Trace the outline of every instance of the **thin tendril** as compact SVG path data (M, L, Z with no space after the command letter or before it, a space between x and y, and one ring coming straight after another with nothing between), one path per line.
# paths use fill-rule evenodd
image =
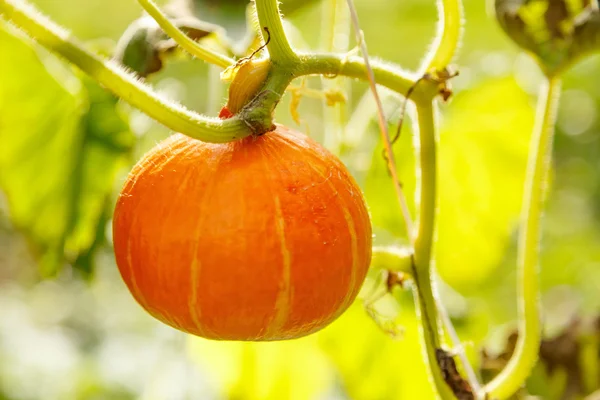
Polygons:
M251 60L255 55L267 47L268 44L270 43L271 37L268 27L263 27L264 30L267 34L267 38L264 44L263 44L249 55L238 60L239 61L235 65L240 65Z
M387 166L393 180L396 193L401 209L408 236L413 244L415 240L415 235L412 218L409 210L407 200L397 175L396 166L392 146L391 148L389 133L380 98L378 94L373 70L370 64L366 43L364 39L363 32L360 28L357 13L352 0L347 0L348 6L350 10L351 20L364 61L370 87L377 105L377 111L379 127L384 141L384 146L387 153Z

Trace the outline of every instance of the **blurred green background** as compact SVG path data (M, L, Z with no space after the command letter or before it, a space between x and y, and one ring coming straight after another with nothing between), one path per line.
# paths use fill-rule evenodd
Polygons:
M117 100L78 72L27 39L12 27L0 22L0 299L0 399L170 399L368 400L433 398L422 357L411 294L401 290L378 303L387 332L370 319L359 300L334 324L310 337L282 343L245 343L213 342L184 335L154 320L136 304L119 277L111 249L110 217L116 195L129 169L143 153L171 132ZM481 366L481 348L492 354L503 351L507 335L515 328L515 237L536 94L542 79L534 63L507 40L480 0L465 0L465 35L457 62L461 75L454 80L455 97L440 107L439 224L435 251L442 297L475 367ZM566 74L558 121L552 184L545 216L541 279L546 337L553 338L576 319L586 322L600 315L600 61L596 56ZM277 120L310 134L342 157L365 191L373 219L376 245L406 243L397 205L381 153L372 100L363 82L313 77L306 81L310 88L344 90L348 102L329 107L322 100L304 96L299 107L300 127L291 119L289 94L278 109ZM371 55L415 69L436 32L435 1L356 0ZM136 0L35 0L41 10L97 50L110 55L127 26L142 14ZM217 81L219 70L178 54L147 80L167 96L213 116L225 101L226 87ZM336 34L331 36L331 0L289 4L289 31L296 47L345 51L354 45L342 6ZM244 4L233 1L203 0L197 10L204 20L221 24L238 40L246 33ZM529 392L545 399L562 398L567 368L550 371L540 364L529 383ZM410 123L406 124L396 149L400 176L410 199L414 198L415 176ZM401 100L390 92L382 91L391 129L395 129ZM584 393L594 389L600 378L593 375L579 383Z

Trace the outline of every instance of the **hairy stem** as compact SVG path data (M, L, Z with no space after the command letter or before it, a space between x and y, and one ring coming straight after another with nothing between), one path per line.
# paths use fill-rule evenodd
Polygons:
M345 55L328 53L301 53L299 56L300 60L294 72L296 77L307 75L327 75L334 76L338 75L367 80L367 68L364 59L356 56L346 57ZM375 60L370 60L370 64L377 84L384 86L402 95L406 95L410 89L415 85L417 75L408 73L400 68L389 63L385 63ZM422 80L416 87L412 94L411 99L415 101L429 101L438 94L438 90L437 85L431 82Z
M412 275L412 260L413 254L411 248L400 248L392 246L385 247L379 246L374 246L372 253L371 270L383 270L395 272L400 272L408 275Z
M438 7L440 19L438 32L431 51L423 64L423 73L429 71L435 71L443 69L450 64L455 55L461 39L462 33L462 17L463 9L461 0L438 0Z
M477 393L481 390L481 386L478 380L477 376L473 367L469 361L464 348L463 344L462 344L450 317L442 300L438 297L436 297L436 307L443 327L452 347L452 352L456 354L462 366L467 381L473 392Z
M422 258L422 266L417 260L415 269L424 268L419 273L419 280L416 279L420 305L426 318L422 318L423 328L429 361L439 390L439 376L435 376L439 368L437 357L432 357L433 346L435 342L439 342L438 318L441 317L443 325L451 337L452 345L458 348L459 357L467 376L467 380L474 392L480 388L478 381L459 341L452 323L447 314L443 304L437 296L435 289L432 285L434 275L431 270L431 254L432 240L435 227L434 221L435 213L435 190L436 186L435 175L436 152L435 145L435 126L431 126L431 133L424 135L423 130L433 119L434 115L433 110L429 110L430 105L418 108L421 145L421 179L419 232L417 238L419 251L415 246L415 259ZM444 70L455 56L462 36L462 17L463 9L461 0L438 0L438 6L439 20L438 31L431 50L423 62L420 70L421 74L440 71ZM422 117L425 113L432 116L422 122ZM442 389L451 393L449 387L444 384ZM432 336L428 342L427 333ZM440 347L438 343L434 346Z
M168 18L158 7L153 0L137 0L144 9L159 25L164 31L168 35L185 50L192 55L211 64L226 68L236 62L233 59L216 52L201 45L190 38L172 23Z
M418 229L414 249L414 256L413 275L416 285L415 289L422 331L422 338L427 356L429 368L439 395L443 399L453 399L454 395L444 380L437 359L436 350L441 348L440 333L434 288L432 287L431 260L435 223L436 205L436 177L437 173L435 123L435 113L432 102L416 103L419 131L419 141L417 146L420 166L420 193Z
M266 29L270 38L267 46L272 64L293 65L296 63L298 58L291 46L284 31L277 0L255 0L256 10L263 37L266 35L262 31ZM264 40L267 41L268 37Z
M248 136L252 133L241 120L234 118L224 121L214 118L205 117L186 109L182 106L163 98L116 65L86 50L82 44L31 6L23 1L17 0L0 0L0 13L3 18L17 26L48 50L60 55L78 67L115 94L169 128L195 138L209 142L227 142Z
M517 273L518 277L518 298L519 336L515 351L504 370L483 389L490 398L506 399L513 395L524 383L537 361L541 338L541 327L539 311L539 293L538 272L541 217L551 163L552 145L561 84L559 78L550 78L541 88L536 116L536 123L532 137L525 184L518 248Z

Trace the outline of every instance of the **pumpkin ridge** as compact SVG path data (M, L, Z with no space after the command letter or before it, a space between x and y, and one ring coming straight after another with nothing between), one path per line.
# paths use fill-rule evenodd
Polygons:
M288 320L292 301L293 289L291 286L291 255L286 241L285 232L285 222L280 200L273 189L273 180L269 177L269 191L273 197L275 214L276 231L280 244L282 259L282 285L279 290L274 306L274 313L268 324L269 328L267 329L266 336L277 336ZM282 166L276 151L270 146L273 141L265 141L259 147L259 151L265 170L270 169L269 160ZM278 170L280 176L282 170Z
M200 322L201 316L201 306L198 297L197 283L200 278L200 271L201 265L198 260L199 256L198 254L201 238L203 225L208 213L202 212L200 218L198 218L196 229L194 233L194 245L191 253L192 257L190 276L190 294L188 300L188 310L191 318L197 330L199 335L204 335L208 333L215 336L220 336ZM207 199L210 199L219 180L213 178L208 183L201 198L198 202L201 206L205 204ZM226 152L218 152L217 156L218 160L213 161L216 165L214 173L217 177L222 163L223 157ZM192 166L192 174L198 172Z
M353 289L355 287L356 283L358 268L358 243L355 224L352 216L348 210L347 204L340 194L338 190L330 179L332 170L327 178L324 174L311 163L308 163L309 167L325 180L321 184L327 184L331 189L338 200L340 207L343 212L350 236L351 241L352 261L352 267L348 287L348 293L341 303L340 309L344 310L348 308L350 299L352 299Z
M280 242L283 263L282 268L282 286L278 295L274 306L275 310L274 315L270 323L269 333L275 333L281 330L287 321L289 315L292 298L293 290L291 286L291 255L286 243L285 230L285 223L282 211L279 197L274 195L275 208L276 228L277 235Z

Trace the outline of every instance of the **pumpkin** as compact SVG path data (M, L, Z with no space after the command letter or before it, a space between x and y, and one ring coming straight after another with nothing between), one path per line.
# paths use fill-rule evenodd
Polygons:
M211 339L264 341L296 338L315 332L335 320L354 300L365 278L371 258L372 234L369 216L361 190L340 160L305 135L277 124L276 130L263 135L223 144L206 143L175 133L146 154L133 169L126 181L118 199L113 220L113 238L117 264L124 282L140 305L160 321L188 333Z

